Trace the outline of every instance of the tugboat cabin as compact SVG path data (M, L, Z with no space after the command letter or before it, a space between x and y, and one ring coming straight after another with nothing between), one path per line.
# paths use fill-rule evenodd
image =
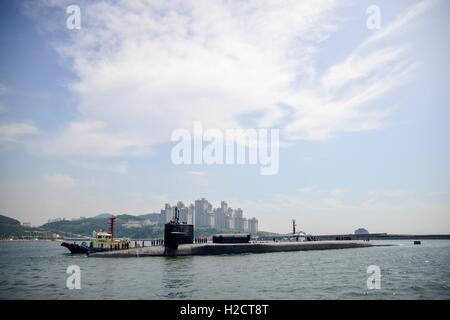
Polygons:
M114 239L112 238L112 234L108 232L98 232L94 241L91 247L101 249L122 249L129 248L129 243L130 243L128 239Z
M110 233L106 232L98 232L96 235L96 237L92 246L92 247L101 248L109 248L112 243L112 236Z

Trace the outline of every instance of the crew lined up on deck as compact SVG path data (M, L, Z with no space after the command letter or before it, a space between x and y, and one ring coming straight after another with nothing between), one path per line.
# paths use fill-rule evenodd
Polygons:
M208 239L207 237L198 237L194 239L194 243L207 243Z
M141 247L145 247L145 241L142 241L142 245L139 245L136 240L135 243L134 247L136 248Z
M160 239L154 239L156 240L151 240L151 246L163 246L164 244L164 240Z
M130 244L126 243L121 243L123 244L117 244L109 246L111 250L128 249L130 248ZM164 246L164 240L162 239L155 239L150 241L152 247L153 246ZM198 237L194 239L194 243L200 244L209 242L207 237ZM137 248L141 247L145 247L145 241L142 241L142 244L138 243L138 241L134 241L134 247Z
M128 249L130 248L130 244L128 243L117 243L113 245L112 243L110 246L110 250ZM93 246L93 242L91 242L91 247Z

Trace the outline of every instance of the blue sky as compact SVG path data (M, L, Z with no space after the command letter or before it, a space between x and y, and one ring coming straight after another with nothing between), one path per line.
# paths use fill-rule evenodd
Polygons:
M81 30L67 30L66 1L1 1L0 16L0 213L36 224L44 223L48 218L90 216L103 212L139 214L159 211L165 203L183 200L186 204L205 196L217 206L226 199L231 207L242 207L247 217L257 216L262 230L289 232L291 218L295 218L303 230L313 233L351 232L360 226L374 232L450 233L449 74L449 3L445 1L340 1L224 2L218 1L174 2L77 2L81 9ZM261 176L256 165L174 165L170 159L170 133L177 128L191 129L194 120L202 120L205 127L223 130L245 124L255 127L279 128L281 132L280 167L277 175ZM381 8L381 30L368 30L366 8L373 3Z

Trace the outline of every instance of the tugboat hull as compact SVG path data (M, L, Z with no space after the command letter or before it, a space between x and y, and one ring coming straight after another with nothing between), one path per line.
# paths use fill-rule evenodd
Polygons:
M95 248L77 244L75 243L68 243L65 242L61 243L61 246L65 247L73 254L88 254L98 252L111 251L111 249L109 248Z
M88 254L95 251L86 246L75 244L77 243L68 243L64 242L60 244L62 245L61 246L65 247L73 254Z

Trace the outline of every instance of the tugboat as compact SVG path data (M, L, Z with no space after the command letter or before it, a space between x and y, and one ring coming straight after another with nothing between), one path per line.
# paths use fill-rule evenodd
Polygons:
M98 232L93 242L92 240L88 246L86 242L82 242L81 244L64 242L60 244L68 249L69 249L72 254L88 254L96 252L108 251L129 249L131 247L129 238L114 239L114 225L116 217L112 216L110 219L110 232Z

